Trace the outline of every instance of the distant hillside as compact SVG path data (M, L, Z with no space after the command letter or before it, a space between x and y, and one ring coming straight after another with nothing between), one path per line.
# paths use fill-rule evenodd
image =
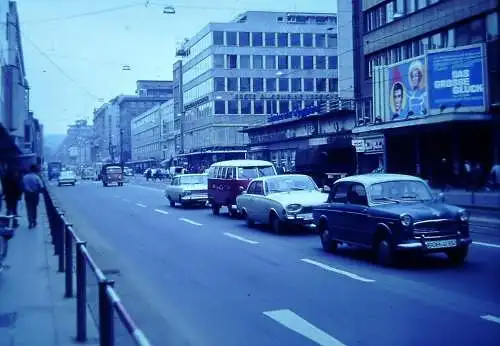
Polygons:
M58 145L59 146L66 136L65 134L51 134L44 136L44 146L51 148L53 150L57 149Z

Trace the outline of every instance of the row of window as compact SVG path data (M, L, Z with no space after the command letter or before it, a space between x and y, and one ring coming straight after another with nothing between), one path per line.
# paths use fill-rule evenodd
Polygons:
M365 33L376 29L394 21L400 19L413 13L418 10L421 10L442 0L390 0L368 10L364 14L364 29Z
M150 144L138 147L132 148L133 153L136 155L145 155L147 154L156 152L161 150L161 144L159 143L152 143Z
M253 32L213 31L213 44L226 46L253 47L298 47L321 48L337 48L337 33L332 33L328 34L322 33L295 33L257 32Z
M269 114L267 115L285 113L294 110L298 110L317 105L319 101L311 100L249 100L216 100L214 103L214 111L216 115L223 115L228 114L232 115L241 114L247 115L251 114L258 115Z
M277 92L299 92L303 91L310 92L338 92L338 79L334 78L259 78L261 77L255 78L243 77L239 78L235 77L214 77L214 91L223 91L234 92L238 91L243 92Z
M151 123L152 124L156 123L158 120L158 114L157 112L153 112L149 114L140 118L133 119L131 123L131 128L134 129L140 128L147 124Z
M213 82L211 79L207 79L207 80L186 91L184 94L184 104L188 104L193 101L198 99L212 92L213 92Z
M366 70L366 78L372 78L373 67L388 65L404 60L422 55L428 50L444 48L451 48L498 39L499 37L499 14L497 12L488 14L485 18L474 19L452 27L409 41L405 42L370 55L365 58Z
M214 56L213 55L209 55L195 65L188 69L183 72L183 85L185 85L191 81L204 73L208 71L214 66L213 61Z

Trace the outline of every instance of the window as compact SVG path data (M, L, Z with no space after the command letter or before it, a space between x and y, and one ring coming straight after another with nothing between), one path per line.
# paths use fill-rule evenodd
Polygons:
M253 78L253 91L256 92L260 92L264 91L263 78Z
M328 198L327 203L346 203L347 201L347 193L350 186L348 183L339 183L334 186Z
M224 68L225 66L224 55L220 54L216 54L215 56L214 54L214 68Z
M276 61L275 56L267 56L265 57L266 63L266 69L276 69Z
M315 34L315 46L318 48L325 48L326 44L326 35L324 34Z
M250 44L250 33L248 32L239 32L239 46L249 46Z
M265 33L265 43L266 47L275 47L276 45L276 40L275 33Z
M338 92L338 79L334 78L329 78L328 81L328 91L331 92Z
M247 194L255 194L255 187L257 183L258 182L254 182L250 184L247 189Z
M308 92L314 91L314 79L312 78L304 78L304 91L310 91Z
M227 55L227 64L226 64L228 69L236 69L237 67L237 55Z
M288 63L288 56L284 55L282 56L278 56L278 69L287 69L289 68Z
M338 67L338 60L337 56L328 56L328 69L337 69Z
M251 114L251 101L249 100L241 100L241 114Z
M301 69L301 56L291 56L291 68L294 69Z
M217 91L225 91L225 78L223 77L215 77L214 80L214 90Z
M264 101L262 100L254 100L254 114L264 114Z
M495 12L487 15L486 22L486 31L487 37L485 38L489 41L491 41L499 38L499 19L498 14L499 13Z
M228 103L228 114L238 114L238 101L236 100L229 100Z
M366 191L363 185L359 184L353 184L347 193L347 200L350 204L361 205L368 205L368 203Z
M282 92L288 92L289 90L289 79L287 78L279 78L279 91Z
M266 91L276 91L276 79L274 78L270 78L266 79Z
M303 46L306 47L313 47L313 34L309 33L304 33L303 36Z
M297 92L302 91L302 82L301 78L292 78L291 81L291 91L293 92Z
M244 92L249 91L250 91L250 78L240 78L240 91Z
M277 107L277 101L275 100L267 100L266 103L266 108L267 114L275 114L278 112Z
M253 58L253 68L256 69L262 69L263 67L263 56L261 55L254 55Z
M486 32L485 23L483 19L477 19L467 23L461 25L455 29L455 41L457 46L461 46L484 41Z
M429 0L419 0L415 1L417 2L417 9L422 9L426 7L427 5L427 1Z
M316 56L316 69L326 69L326 57L324 56Z
M237 44L237 32L226 32L226 38L228 47L229 46L236 46Z
M250 56L248 55L241 55L240 58L240 68L243 69L250 69Z
M299 33L293 33L291 34L290 35L291 47L300 47L301 45L301 34Z
M213 44L216 45L224 45L224 32L220 31L214 31L213 34Z
M292 111L294 110L298 110L302 109L302 101L300 100L293 100L292 103Z
M262 34L261 32L253 32L252 35L252 46L256 47L260 47L263 45L263 41Z
M326 90L326 78L316 78L316 91L319 92L325 92Z
M281 113L285 113L290 111L289 105L289 101L287 100L280 100L279 103L279 112Z
M215 103L214 107L215 111L215 114L225 114L225 112L226 102L222 100L216 100Z
M415 0L406 0L406 14L410 14L414 12L415 12L416 8L415 7Z
M327 37L327 48L337 48L337 35L335 34L328 34Z
M277 36L278 43L278 47L287 47L288 45L288 33L278 33Z
M309 70L314 68L313 60L313 56L304 56L303 58L303 62L304 66L302 67L306 70Z
M264 190L263 181L256 181L255 184L253 191L254 194L259 195L264 195Z
M227 78L227 91L238 91L238 79L234 77L230 77L232 78Z

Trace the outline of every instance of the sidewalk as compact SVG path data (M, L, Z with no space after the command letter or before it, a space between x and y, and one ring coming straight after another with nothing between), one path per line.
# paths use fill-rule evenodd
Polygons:
M76 328L76 303L74 298L64 299L64 275L57 272L57 257L53 256L53 249L43 199L41 199L39 209L39 226L35 229L29 231L25 215L24 203L20 203L20 226L16 231L14 238L9 242L9 252L7 256L4 270L0 275L0 345L19 346L74 345L74 339ZM97 345L97 334L93 323L89 319L88 326L89 344Z

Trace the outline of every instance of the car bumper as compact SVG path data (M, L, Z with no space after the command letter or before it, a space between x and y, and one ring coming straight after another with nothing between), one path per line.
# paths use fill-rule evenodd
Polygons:
M206 203L208 200L208 195L202 195L196 194L198 195L189 195L181 197L181 201L187 203Z
M75 184L76 182L76 180L59 180L58 183L61 184Z
M314 223L314 219L311 212L311 214L302 214L286 215L285 220L285 222L291 225L296 225L305 227L313 229L317 227Z
M431 239L419 239L421 240L413 239L396 245L397 250L406 251L438 252L440 252L469 246L472 242L472 237L452 237L454 238L447 237L449 238Z

